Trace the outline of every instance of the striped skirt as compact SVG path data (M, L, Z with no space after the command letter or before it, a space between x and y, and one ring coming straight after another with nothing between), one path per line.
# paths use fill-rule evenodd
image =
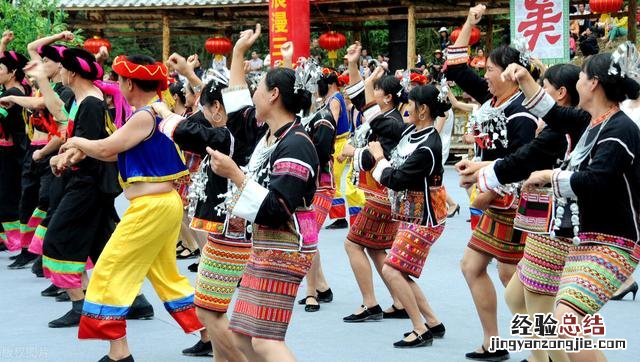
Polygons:
M226 313L238 283L244 271L251 252L251 243L247 240L247 245L243 247L224 244L225 235L217 234L210 234L207 242L202 251L201 257L198 269L198 275L196 279L194 304L199 307L209 310L222 313Z
M382 203L367 197L364 206L351 226L347 236L348 240L363 247L375 250L383 250L391 248L398 230L399 222L393 220L391 212L391 208L389 204Z
M401 272L405 273L414 277L419 278L423 268L431 247L440 236L444 230L444 224L434 228L405 222L400 222L397 234L393 245L385 259L386 264Z
M335 194L335 189L331 188L324 188L326 189L317 190L312 201L316 215L316 219L318 226L318 230L321 229L328 215L330 209L332 205L332 201Z
M515 210L506 210L486 209L479 221L477 226L473 231L471 239L467 246L475 251L487 254L494 257L500 262L508 264L517 264L523 256L526 233L513 229L513 222L515 214Z
M531 292L539 294L554 296L557 294L563 269L565 265L565 261L568 254L573 245L571 239L562 237L551 238L547 235L535 234L528 234L526 240L523 257L517 266L517 270L518 276L524 287Z
M570 307L582 315L597 313L634 271L639 260L628 251L614 246L590 243L572 247L567 257L561 279L558 293L556 297L556 304L561 303Z
M254 247L241 282L233 314L230 321L229 328L234 332L252 337L274 340L284 340L291 317L298 288L301 281L311 266L314 253L305 253L265 249L259 249Z

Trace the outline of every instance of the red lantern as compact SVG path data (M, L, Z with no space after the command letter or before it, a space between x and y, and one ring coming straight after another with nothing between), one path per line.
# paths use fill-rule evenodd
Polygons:
M319 37L318 42L319 46L324 49L330 51L335 51L345 46L346 44L346 38L344 34L335 32L331 30L330 32L324 33Z
M229 53L233 47L231 40L225 37L213 37L207 39L205 43L205 48L210 54L221 55Z
M609 13L616 12L620 10L623 4L623 0L590 0L589 3L591 11L595 13Z
M94 36L93 38L89 38L84 42L83 47L88 51L93 54L97 54L102 46L106 47L108 51L111 51L111 43L106 39L102 38L98 36Z
M481 32L479 28L474 26L471 31L469 42L469 45L474 45L479 42L479 41L481 37ZM452 31L452 32L450 36L451 43L455 43L461 31L461 28L457 28Z

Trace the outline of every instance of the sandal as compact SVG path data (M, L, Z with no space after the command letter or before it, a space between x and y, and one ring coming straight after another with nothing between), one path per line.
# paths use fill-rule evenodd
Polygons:
M306 304L309 298L311 298L313 299L318 303L317 297L313 296L307 296L305 299L305 311L308 312L316 312L320 310L320 305L318 304L312 305L314 304Z
M196 258L201 255L200 254L200 250L196 249L193 251L188 248L185 247L183 251L176 256L177 259L191 259Z

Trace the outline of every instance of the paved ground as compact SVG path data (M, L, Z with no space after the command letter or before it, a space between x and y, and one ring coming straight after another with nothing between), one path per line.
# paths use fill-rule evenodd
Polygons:
M297 306L287 337L287 342L300 361L464 361L464 353L476 348L480 343L481 329L468 289L459 269L459 261L470 234L469 225L465 221L468 216L466 197L458 185L453 171L448 167L445 179L449 190L462 205L462 213L449 221L443 236L433 248L422 277L419 282L439 316L447 327L445 339L435 341L431 347L408 350L394 349L391 344L412 328L407 320L394 320L361 324L346 324L340 319L354 311L361 301L342 243L347 231L324 230L320 233L323 266L335 295L334 303L324 304L318 313L305 313L302 306ZM47 322L64 314L71 306L67 303L57 303L38 294L49 284L43 279L37 279L27 270L12 271L0 270L0 360L23 361L96 361L106 353L107 343L96 341L80 341L76 339L77 329L48 329ZM198 337L184 334L164 309L149 284L145 283L144 292L155 308L156 318L148 321L132 321L128 323L128 335L133 354L137 361L204 361L208 359L181 356L180 350L195 343ZM607 338L628 338L628 350L607 352L610 361L636 360L640 354L638 303L631 301L628 296L626 301L608 303L602 312L607 326ZM510 314L503 300L503 287L498 289L499 303L499 319L502 336L509 337L508 333ZM376 277L376 290L380 304L385 308L392 303L381 281ZM180 261L180 269L193 281L196 275L188 272L186 268L192 261ZM9 253L0 253L0 266L9 264ZM489 268L495 284L499 284L494 262ZM527 352L512 354L512 362L526 358ZM127 206L124 202L119 202L119 210ZM299 294L304 295L304 284Z

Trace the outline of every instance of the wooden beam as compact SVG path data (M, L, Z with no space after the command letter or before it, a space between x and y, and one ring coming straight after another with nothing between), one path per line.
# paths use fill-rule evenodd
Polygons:
M411 3L407 9L407 27L407 65L405 69L411 69L416 63L416 31L415 4Z
M493 29L494 25L493 20L493 16L489 15L488 17L487 15L487 24L486 41L486 45L485 54L489 54L491 51L493 47Z
M168 60L170 48L170 20L168 14L164 14L162 20L163 24L162 35L162 54L163 62L166 62Z

